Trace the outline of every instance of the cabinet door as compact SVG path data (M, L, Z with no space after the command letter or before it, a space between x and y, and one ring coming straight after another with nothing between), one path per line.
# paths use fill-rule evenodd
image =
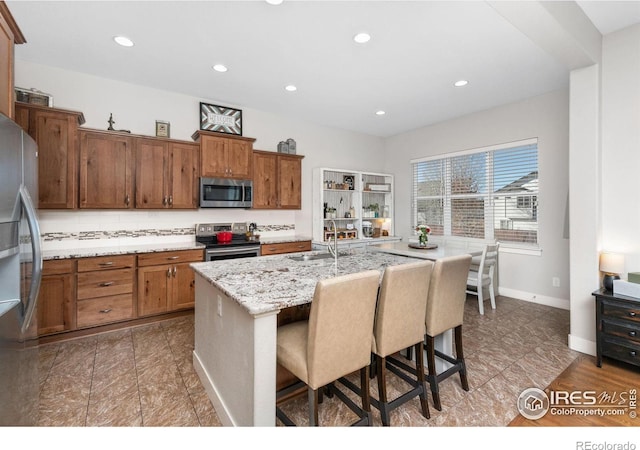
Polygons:
M38 326L38 336L75 329L75 282L72 274L58 274L56 275L43 276L38 296L37 310Z
M169 173L169 206L175 209L198 209L198 204L199 148L197 145L191 144L171 143L169 149L170 156Z
M135 208L142 208L159 209L169 207L169 189L167 181L168 177L168 143L154 140L137 139L136 142L135 170L136 178Z
M86 132L81 134L80 163L80 180L79 184L80 196L80 208L128 209L133 207L132 190L132 157L131 138L122 136Z
M189 264L175 264L172 269L172 284L171 288L169 310L174 310L190 308L194 307L195 303L195 275L193 269L190 268Z
M172 272L172 266L151 266L138 269L138 316L145 316L165 312L167 311L167 306L168 290L171 284Z
M14 103L13 105L14 93L14 36L6 20L0 14L0 60L3 64L0 64L0 112L13 119Z
M226 155L227 145L227 139L207 136L203 136L201 139L201 176L206 177L224 177L228 176L227 154Z
M301 158L285 156L279 156L279 172L278 195L279 199L278 204L281 209L301 209Z
M253 199L253 208L258 209L273 209L277 208L278 193L277 178L277 154L270 154L253 152L253 172L254 170L253 183L254 192Z
M227 160L229 171L229 177L242 179L249 179L252 175L252 143L244 141L233 140L229 139L227 142Z

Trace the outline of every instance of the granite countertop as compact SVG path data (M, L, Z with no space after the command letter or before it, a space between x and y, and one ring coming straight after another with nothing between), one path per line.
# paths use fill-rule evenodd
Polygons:
M318 252L294 253L293 254L197 263L192 263L191 267L207 281L221 290L253 315L275 311L288 307L304 304L311 302L317 281L342 275L374 269L379 270L381 274L386 266L406 263L416 261L416 259L391 254L363 252L339 255L337 269L332 258L307 261L295 261L290 257L305 254L317 254Z
M43 260L49 260L90 257L109 256L127 254L133 254L157 252L199 249L204 249L205 246L194 241L187 241L175 243L162 243L135 245L120 245L99 247L83 248L76 248L48 250L43 251Z
M307 236L299 235L287 235L289 236L266 237L260 237L260 245L265 245L283 243L288 243L306 241L312 241L311 237Z

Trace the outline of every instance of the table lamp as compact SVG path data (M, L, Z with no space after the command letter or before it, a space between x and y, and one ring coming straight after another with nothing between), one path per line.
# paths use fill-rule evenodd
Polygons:
M609 291L613 291L613 279L620 279L619 274L624 271L624 255L616 253L604 252L600 254L599 265L599 270L604 273L603 280L603 287Z

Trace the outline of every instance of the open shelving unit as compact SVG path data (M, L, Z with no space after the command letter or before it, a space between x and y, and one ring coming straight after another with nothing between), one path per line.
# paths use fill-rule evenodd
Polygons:
M370 241L389 236L394 236L394 228L393 175L387 174L356 171L346 169L316 168L313 173L313 242L326 242L337 233L339 241ZM335 229L332 228L335 221Z

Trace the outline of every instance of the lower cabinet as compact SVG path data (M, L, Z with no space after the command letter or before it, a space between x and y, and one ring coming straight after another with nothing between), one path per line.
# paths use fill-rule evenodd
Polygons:
M76 328L76 312L75 307L76 303L75 260L65 259L61 260L48 260L43 262L43 274L39 292L37 307L38 335L44 335L72 330Z
M189 264L193 262L203 261L203 250L186 250L184 251L151 253L138 256L138 316L148 316L183 309L192 308L195 303L195 275Z
M122 255L124 256L87 258L78 260L77 289L77 327L82 328L95 326L134 318L135 255Z
M311 241L297 241L293 242L286 242L271 244L261 244L261 256L273 255L291 253L309 251L313 250L312 249Z

